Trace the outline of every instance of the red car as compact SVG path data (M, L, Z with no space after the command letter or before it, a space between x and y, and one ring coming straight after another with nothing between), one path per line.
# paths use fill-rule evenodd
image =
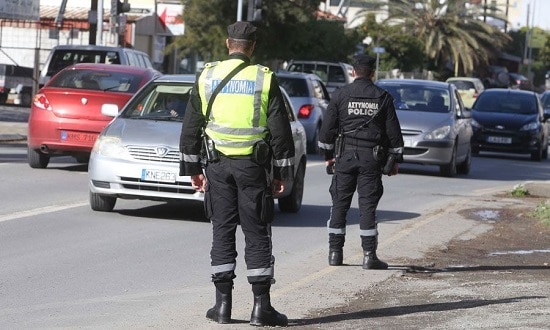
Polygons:
M54 76L38 92L34 97L28 123L28 162L31 168L46 168L51 156L68 155L75 157L78 162L87 162L94 143L99 133L113 119L100 113L102 105L108 103L117 105L120 110L138 90L147 82L159 76L159 72L153 69L122 65L96 64L87 64L83 63L67 67Z

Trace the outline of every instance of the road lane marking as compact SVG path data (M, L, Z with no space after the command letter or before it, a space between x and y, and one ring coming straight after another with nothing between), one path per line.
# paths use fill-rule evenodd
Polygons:
M50 206L32 209L13 213L5 215L0 215L0 222L3 222L27 217L42 214L51 213L72 208L88 205L88 201L84 202L79 202L68 204Z

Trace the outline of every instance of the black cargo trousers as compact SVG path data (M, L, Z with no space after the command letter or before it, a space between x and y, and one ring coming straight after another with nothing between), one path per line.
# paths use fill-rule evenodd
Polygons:
M372 148L362 148L346 145L341 156L336 159L335 170L329 190L333 204L327 225L329 236L329 250L334 251L342 250L345 241L346 229L346 217L356 190L358 194L360 234L363 251L375 251L377 246L377 233L376 210L383 193L381 164L374 160Z
M273 278L274 259L272 255L271 227L274 211L274 203L269 173L266 167L259 165L248 157L234 158L220 156L220 161L213 163L209 163L206 168L207 184L205 194L205 212L213 226L213 237L211 253L212 279L214 283L231 281L235 277L236 259L238 254L236 250L236 228L240 224L245 237L245 260L247 268L247 276L249 284L270 282Z

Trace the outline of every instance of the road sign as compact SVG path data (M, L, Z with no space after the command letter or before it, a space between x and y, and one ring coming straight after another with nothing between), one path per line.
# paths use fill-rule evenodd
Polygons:
M383 47L374 47L373 50L373 52L378 54L381 53L385 53L385 48Z

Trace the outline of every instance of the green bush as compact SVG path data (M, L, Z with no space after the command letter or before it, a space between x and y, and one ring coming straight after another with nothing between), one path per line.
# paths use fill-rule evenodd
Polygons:
M527 189L522 185L521 184L516 186L515 186L511 193L512 196L515 197L524 197L529 195L529 193Z
M550 203L547 201L539 203L533 212L532 215L538 219L545 225L550 226Z

